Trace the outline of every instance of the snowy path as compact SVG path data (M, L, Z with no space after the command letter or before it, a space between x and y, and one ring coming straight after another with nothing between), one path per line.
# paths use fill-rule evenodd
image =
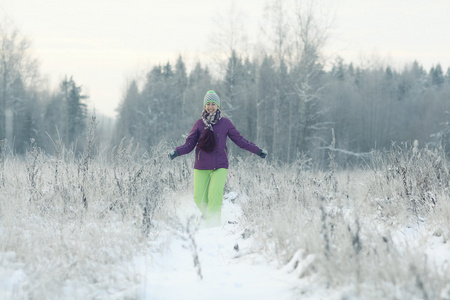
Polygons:
M194 238L197 246L202 278L198 275L198 268L194 266L193 252L190 246L191 241L182 239L174 234L167 244L165 250L152 254L149 262L149 255L135 261L136 265L141 266L139 273L144 277L138 293L140 299L194 299L198 300L207 299L231 299L235 300L244 299L295 299L293 276L276 268L275 263L269 264L258 254L253 254L248 240L243 238L239 226L225 223L225 226L207 229L201 229L196 232ZM223 219L230 217L236 212L231 202L225 200L224 204ZM239 246L239 251L234 250L237 242Z

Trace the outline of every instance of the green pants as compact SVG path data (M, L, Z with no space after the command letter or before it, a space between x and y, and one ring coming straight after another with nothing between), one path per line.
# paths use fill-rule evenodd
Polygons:
M194 169L194 201L202 213L208 226L220 226L221 222L221 210L223 197L223 193L228 169L222 168L215 170L202 170Z

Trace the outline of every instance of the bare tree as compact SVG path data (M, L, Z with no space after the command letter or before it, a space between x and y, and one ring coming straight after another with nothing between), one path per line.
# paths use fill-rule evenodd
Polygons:
M221 77L223 77L227 68L228 61L232 56L234 52L239 53L239 56L249 55L248 50L248 37L245 28L246 15L241 11L237 10L236 6L233 3L225 16L219 13L215 21L216 22L214 30L210 33L208 46L210 46L209 52L211 53L211 59L215 68L214 73Z
M26 87L37 83L36 79L38 75L37 66L37 61L31 57L29 53L30 43L26 38L20 36L19 32L8 19L4 19L0 24L0 139L8 139L12 142L14 127L13 129L14 119L14 103L18 101L24 101L24 99L17 99L14 96L14 87L18 81L21 87L24 86Z
M292 56L292 63L293 69L291 73L292 82L298 103L296 116L297 122L293 120L296 126L291 133L290 143L295 143L293 148L297 152L300 150L304 151L313 150L320 144L326 143L322 134L325 130L329 128L328 123L324 121L323 117L325 112L320 92L323 87L323 84L320 79L320 75L323 69L323 63L321 54L328 37L328 32L331 25L327 19L318 17L314 0L298 1L294 13L295 18L294 29L294 36L295 44Z
M275 157L289 161L296 159L298 152L304 150L310 150L308 145L314 140L321 139L315 133L327 127L321 118L324 112L320 104L321 100L320 95L321 84L319 79L323 66L321 52L326 41L329 27L328 22L320 22L313 1L299 1L294 6L282 0L276 0L266 7L264 20L267 20L262 27L263 36L270 42L269 51L275 60L276 76L275 93L272 100L273 126L272 152Z
M283 0L276 0L265 7L264 23L262 24L261 29L264 39L270 42L268 51L270 56L274 58L275 66L274 90L271 97L261 97L260 101L271 101L270 105L272 114L272 138L270 142L270 147L272 151L272 155L277 158L282 157L286 147L279 147L280 143L284 142L283 137L287 135L283 132L287 120L285 115L286 111L279 108L289 103L287 100L288 68L286 62L292 48L292 30L290 14ZM264 104L267 106L269 103L259 103L258 105ZM288 124L290 129L291 124L289 119Z

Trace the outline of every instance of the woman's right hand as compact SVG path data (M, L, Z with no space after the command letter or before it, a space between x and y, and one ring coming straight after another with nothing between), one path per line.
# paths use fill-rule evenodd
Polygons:
M172 150L174 151L171 151L168 155L170 159L171 160L172 160L179 155L177 150Z

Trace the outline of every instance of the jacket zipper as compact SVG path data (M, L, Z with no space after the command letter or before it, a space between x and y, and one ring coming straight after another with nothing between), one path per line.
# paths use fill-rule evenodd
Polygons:
M197 160L200 160L200 155L201 151L200 149L198 155Z

